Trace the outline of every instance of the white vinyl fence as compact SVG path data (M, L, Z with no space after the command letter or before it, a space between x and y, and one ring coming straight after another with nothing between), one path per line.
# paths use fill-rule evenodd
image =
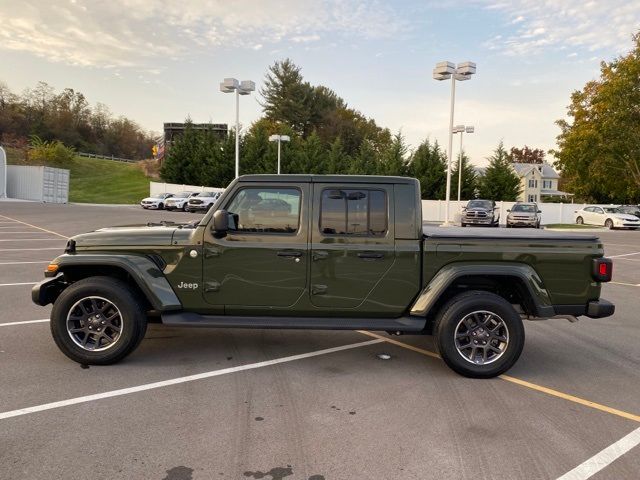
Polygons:
M561 203L538 203L538 207L542 212L542 224L571 223L575 223L575 211L584 207L588 204L569 203L565 204ZM422 200L423 221L428 222L443 222L445 218L445 205L447 203L443 200ZM460 222L462 207L466 206L467 201L451 201L449 211L449 220L459 224ZM504 225L508 211L516 202L502 202L495 202L499 208L500 214L500 223ZM599 205L602 206L611 206L609 205Z
M156 194L167 193L173 193L173 194L185 191L192 192L201 192L206 190L209 191L221 192L224 191L224 188L214 187L198 186L183 184L176 184L156 182L150 182L150 195L152 196Z

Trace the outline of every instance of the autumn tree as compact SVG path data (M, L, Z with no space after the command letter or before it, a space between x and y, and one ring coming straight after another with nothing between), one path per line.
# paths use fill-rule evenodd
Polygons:
M514 163L518 163L541 164L544 162L545 152L541 149L537 148L533 149L526 145L522 148L512 147L508 155L510 162Z
M617 58L610 62L601 62L599 79L588 82L582 90L573 92L568 110L569 120L560 120L556 122L562 131L557 138L558 149L553 151L567 188L578 196L597 202L635 203L640 201L640 35L634 35L634 48L628 54Z

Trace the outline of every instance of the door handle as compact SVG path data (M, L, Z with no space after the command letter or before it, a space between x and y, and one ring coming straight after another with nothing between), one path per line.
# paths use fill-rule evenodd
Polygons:
M360 258L366 260L376 260L385 258L383 253L375 252L360 252L356 255Z
M285 250L283 251L279 251L277 252L277 256L291 258L297 258L302 256L302 252L294 250Z
M204 257L207 258L216 257L220 255L220 251L216 248L213 248L209 247L204 249Z
M313 251L312 256L313 261L324 260L328 258L329 254L327 251Z

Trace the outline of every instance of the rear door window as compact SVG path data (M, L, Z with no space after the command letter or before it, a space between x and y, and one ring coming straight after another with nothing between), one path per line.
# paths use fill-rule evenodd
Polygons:
M320 230L323 235L366 236L384 236L387 230L388 221L386 193L380 190L364 189L325 189L322 193L320 219Z

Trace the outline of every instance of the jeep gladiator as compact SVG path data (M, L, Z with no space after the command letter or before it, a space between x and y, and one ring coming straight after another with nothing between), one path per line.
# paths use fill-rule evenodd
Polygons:
M612 262L603 256L603 244L594 236L540 232L522 233L504 229L474 230L423 226L419 182L412 178L372 176L250 175L235 179L201 220L183 224L164 222L102 229L70 238L65 251L48 265L44 280L32 288L32 300L39 305L53 304L50 326L55 342L68 357L83 364L112 364L132 352L143 339L148 320L172 326L261 328L377 330L397 334L433 334L442 359L455 371L468 377L485 378L501 374L514 364L522 351L525 333L522 320L587 317L598 318L613 315L614 305L600 298L601 283L611 280Z

